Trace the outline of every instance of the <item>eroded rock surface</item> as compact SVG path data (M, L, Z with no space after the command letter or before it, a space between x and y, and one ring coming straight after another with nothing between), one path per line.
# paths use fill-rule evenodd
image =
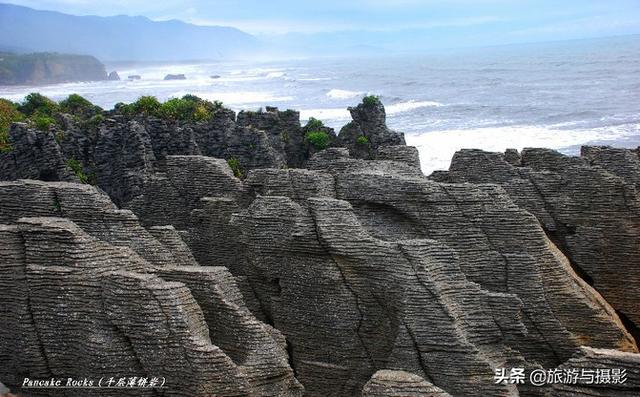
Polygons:
M640 163L636 150L601 147L583 147L583 157L569 157L548 149L525 149L522 153L520 162L515 165L507 160L506 155L475 150L464 150L455 154L449 172L436 174L436 179L449 182L494 183L503 187L516 204L535 215L548 235L569 259L576 270L627 320L638 338L637 326L640 322L640 269L637 265L640 255L640 198L637 191L640 172Z
M370 101L351 110L354 122L333 141L338 146L317 152L304 143L305 127L300 127L297 113L268 108L264 112L219 113L205 124L172 125L158 119L111 120L81 139L71 125L68 141L17 126L49 148L22 146L1 167L0 200L0 326L0 380L15 390L23 377L80 376L166 376L167 386L161 396L486 396L635 395L637 387L639 351L630 331L639 310L632 291L624 302L621 286L639 282L634 265L640 257L637 242L637 152L586 147L584 158L570 158L547 150L509 151L503 155L474 151L458 152L449 171L427 178L420 172L416 149L404 146L403 136L386 128L384 108ZM496 369L518 367L523 369L602 367L609 365L627 369L630 383L620 388L573 385L540 387L494 381ZM15 180L23 177L44 179L40 169L55 169L59 179L76 181L62 166L70 157L93 161L99 188L75 183ZM231 157L243 159L243 180L225 161ZM617 289L604 272L616 272ZM71 390L66 395L88 395Z
M233 277L225 267L199 267L172 228L154 228L148 234L131 212L116 209L104 194L84 185L27 181L0 182L2 258L0 284L2 326L0 330L0 378L14 390L18 390L23 378L86 377L97 380L103 377L166 377L166 389L162 395L182 396L300 396L302 391L289 365L284 338L278 331L256 319L246 307ZM119 395L156 395L156 391L149 389L145 391L118 391ZM87 396L87 390L67 390L65 395ZM114 395L114 390L100 390L98 395ZM27 202L18 198L31 198Z
M434 386L417 375L401 371L382 370L375 373L367 383L363 389L363 397L450 397L449 394Z

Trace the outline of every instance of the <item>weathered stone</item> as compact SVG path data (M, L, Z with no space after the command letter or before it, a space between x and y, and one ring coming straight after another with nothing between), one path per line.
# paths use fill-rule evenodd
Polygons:
M583 346L577 354L557 369L577 372L581 379L574 384L555 383L546 395L550 397L574 397L587 396L610 397L631 397L640 395L640 355L621 352L616 350L598 349ZM583 373L587 375L586 379L582 379ZM592 382L587 378L592 375Z
M522 152L521 166L515 166L504 160L504 156L499 153L489 153L476 150L464 150L456 153L448 173L439 174L438 179L453 182L492 183L500 184L509 194L516 204L529 211L537 217L549 237L566 256L577 271L627 320L631 321L630 328L638 335L636 326L640 323L640 269L636 266L640 253L640 199L638 195L636 182L640 171L640 163L635 152L629 150L585 147L583 151L586 157L569 157L548 149L527 149Z
M151 228L158 240L143 230L129 211L117 210L105 195L88 186L64 183L17 181L0 184L0 239L0 300L10 304L0 306L0 377L14 390L18 390L23 378L86 377L96 380L102 377L158 376L167 378L163 394L179 396L205 395L228 396L300 396L303 390L288 364L285 341L278 331L258 321L245 306L240 292L232 276L223 268L192 266L196 263L172 227ZM155 395L153 389L141 390L118 390L121 395ZM17 218L23 215L45 215L51 213L69 218ZM86 396L88 391L80 389L65 391L68 396ZM91 391L91 395L112 395L110 389ZM59 207L51 209L51 200L59 199Z
M298 113L269 107L260 112L217 111L207 122L171 121L114 113L87 132L67 116L58 121L66 135L36 137L51 153L21 143L0 168L0 178L39 177L42 169L56 168L56 179L67 178L56 165L78 158L85 172L94 170L100 188L64 182L14 181L0 184L0 303L0 349L0 378L14 390L24 376L167 376L162 395L271 396L477 396L636 395L638 348L629 331L638 312L631 289L637 280L633 265L639 256L636 233L638 162L637 151L585 147L583 158L570 158L548 150L508 151L504 154L464 151L455 155L451 170L426 177L420 172L416 149L403 146L402 136L384 125L384 108L369 98L351 112L354 120L328 149L317 152L309 147ZM609 366L628 369L629 384L617 388L578 385L535 387L527 384L495 383L497 369L605 368ZM601 289L606 300L579 276ZM86 391L70 391L64 395L87 395ZM606 301L615 302L621 318Z
M9 134L9 140L12 150L7 153L0 153L0 180L25 179L37 179L45 181L61 181L78 182L78 179L67 165L66 160L55 138L55 131L40 131L30 128L25 124L12 124Z
M422 377L402 371L381 370L376 372L363 388L363 397L450 397L450 395L426 381Z

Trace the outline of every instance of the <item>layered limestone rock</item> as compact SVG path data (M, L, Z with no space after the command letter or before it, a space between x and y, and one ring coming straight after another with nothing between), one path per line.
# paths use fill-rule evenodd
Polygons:
M625 353L616 350L596 349L588 347L582 347L578 353L560 367L558 371L569 371L583 380L578 382L568 381L555 383L546 395L549 397L575 397L588 396L611 397L632 397L640 394L640 355Z
M180 396L300 396L303 388L295 379L289 365L284 338L278 331L257 320L246 307L233 277L223 267L199 267L172 227L154 228L147 234L130 211L117 210L103 193L84 185L27 181L0 183L0 237L3 242L0 252L0 294L1 304L0 350L1 354L0 379L12 389L19 391L23 378L84 377L97 381L102 377L164 377L163 395ZM94 390L65 390L65 395L113 395L113 389ZM156 395L157 390L118 390L119 395ZM41 393L23 390L30 395L49 395L47 390Z
M308 129L300 126L298 113L268 108L260 112L219 111L206 123L173 123L151 118L129 119L115 114L83 136L71 120L65 137L20 128L53 151L44 153L26 143L10 154L12 163L1 163L0 199L0 300L0 346L0 380L15 389L24 377L165 376L166 387L147 395L190 396L548 396L637 394L638 349L626 326L639 312L632 290L626 303L604 272L617 272L612 278L629 286L639 280L633 266L637 259L637 152L587 147L581 160L542 150L494 154L477 151L458 152L450 170L428 178L421 174L416 149L405 146L402 135L387 129L382 105L370 98L351 111L354 120L326 150L315 153L304 140ZM501 368L547 369L600 368L626 368L629 379L625 386L557 385L543 387L495 381L494 374ZM55 169L55 180L79 178L75 172L64 174L69 158L80 159L85 167L95 170L99 188L74 183L15 180L23 176L43 179L41 169ZM241 167L232 170L226 160L236 158ZM86 389L64 395L87 395ZM601 291L601 296L581 276Z
M44 132L30 129L24 124L15 123L10 128L9 141L13 151L6 153L0 153L0 180L27 179L37 179L45 181L79 181L68 166L60 147L56 141L54 133L50 131Z
M416 375L402 371L381 370L375 373L363 388L363 397L450 397L450 395Z
M336 159L311 161L317 170L301 172L294 170L253 171L247 180L257 196L247 211L234 216L233 222L244 238L247 276L269 321L283 332L290 344L293 366L308 395L354 395L377 369L390 368L416 373L453 395L518 395L513 385L495 385L491 380L496 368L518 365L533 368L540 365L552 367L570 358L582 344L637 352L635 344L609 305L575 274L564 257L546 237L535 218L513 204L504 191L494 186L445 185L429 181L402 162L353 160L343 156ZM333 176L333 185L326 180L327 173Z
M640 322L640 269L637 265L640 254L640 201L636 184L640 170L637 151L633 150L598 147L583 147L583 157L569 157L548 149L525 149L516 164L507 160L507 156L500 153L490 153L477 150L464 150L455 154L449 171L437 174L436 179L449 182L492 183L501 185L509 194L516 204L535 215L548 235L569 259L574 267L621 315L638 336L637 326Z
M354 120L342 128L338 137L343 146L348 148L352 156L359 158L371 159L376 157L376 152L380 147L389 146L405 145L404 134L390 130L386 125L386 115L385 108L377 97L369 96L364 99L363 103L348 109L352 118Z

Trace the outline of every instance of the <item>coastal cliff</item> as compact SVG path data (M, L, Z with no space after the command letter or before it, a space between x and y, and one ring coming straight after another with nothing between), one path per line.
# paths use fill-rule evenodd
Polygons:
M29 85L84 81L98 81L107 79L107 74L104 65L93 56L51 53L18 54L0 53L0 85L15 85L20 84Z
M18 392L23 378L150 376L166 376L165 396L634 396L640 392L640 357L636 338L640 301L633 288L640 278L636 271L640 163L637 150L585 147L579 159L540 148L503 154L466 150L455 155L450 170L427 177L420 172L417 149L405 145L403 135L386 127L384 107L376 97L369 97L351 110L353 120L337 134L314 119L301 126L298 112L269 107L262 111L234 113L220 105L187 98L180 106L192 106L180 116L168 105L125 105L80 119L63 114L43 131L26 122L11 124L7 149L0 157L0 282L0 314L0 380ZM542 368L617 368L626 370L627 382L615 386L496 383L495 370L517 367L530 371ZM65 395L88 395L86 391L68 390ZM142 395L125 389L120 395Z

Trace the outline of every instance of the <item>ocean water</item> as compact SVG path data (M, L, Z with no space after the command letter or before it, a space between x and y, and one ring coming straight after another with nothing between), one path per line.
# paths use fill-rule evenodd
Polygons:
M448 168L452 154L461 148L477 148L502 152L505 148L548 147L570 154L577 154L581 144L605 144L624 147L640 146L640 35L615 38L444 51L418 55L382 55L378 56L282 60L267 62L217 62L168 65L107 65L109 71L116 70L124 80L117 82L101 82L62 84L36 87L0 87L0 97L19 100L31 91L38 91L55 99L61 99L72 93L78 93L108 109L118 102L130 102L142 95L154 95L163 100L189 93L213 100L220 100L233 109L255 109L268 105L300 110L303 124L311 115L338 129L350 120L346 107L357 104L365 94L378 94L386 107L388 126L406 133L407 143L418 147L424 173ZM185 73L187 81L164 81L163 77L170 73ZM127 81L126 77L133 74L142 75L142 80Z

